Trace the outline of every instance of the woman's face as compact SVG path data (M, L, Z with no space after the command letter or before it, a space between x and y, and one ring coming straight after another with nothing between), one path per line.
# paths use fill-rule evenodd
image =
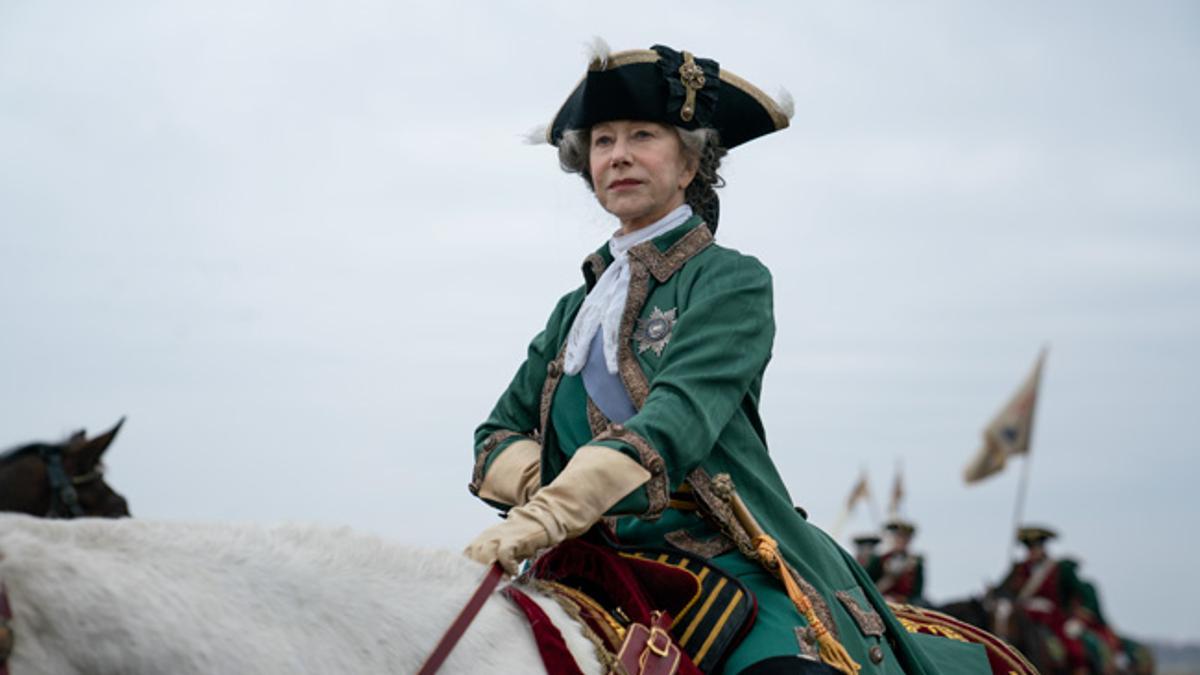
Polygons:
M620 219L623 232L629 232L653 223L684 203L684 192L697 172L694 163L686 159L679 136L673 128L655 122L618 120L597 124L591 128L590 169L595 193L602 207Z

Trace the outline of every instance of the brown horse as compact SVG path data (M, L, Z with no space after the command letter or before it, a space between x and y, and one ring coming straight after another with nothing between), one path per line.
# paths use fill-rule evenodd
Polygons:
M105 482L101 458L125 421L123 417L112 429L89 440L83 429L58 444L31 443L0 453L0 511L18 512L51 518L73 518L87 516L110 517L125 517L130 515L126 500Z
M1022 609L1013 606L1011 599L1003 597L992 589L984 597L973 597L939 606L936 610L987 631L1007 642L1020 652L1044 675L1072 675L1066 665L1064 656L1055 654L1053 650L1048 648L1050 641L1044 629L1030 619Z

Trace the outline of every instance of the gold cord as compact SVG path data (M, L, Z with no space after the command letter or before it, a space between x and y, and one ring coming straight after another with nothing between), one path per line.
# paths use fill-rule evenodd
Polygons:
M788 595L796 607L806 618L817 642L819 655L822 661L846 675L856 675L862 666L854 661L843 646L830 632L817 615L810 601L793 578L793 573L779 553L777 542L767 534L761 534L753 538L753 546L761 563L781 579Z

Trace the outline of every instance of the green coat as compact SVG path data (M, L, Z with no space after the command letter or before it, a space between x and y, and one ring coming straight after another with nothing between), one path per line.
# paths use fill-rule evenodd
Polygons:
M583 265L585 284L560 299L509 386L475 435L475 469L471 489L476 493L492 460L517 438L528 437L542 442L542 482L547 485L582 444L600 444L622 452L641 463L653 477L611 511L622 542L662 545L663 541L703 557L743 580L755 592L761 610L754 630L726 665L731 673L760 658L811 650L802 638L806 621L791 605L778 582L738 550L749 546L749 539L713 492L712 477L727 473L745 502L807 584L806 591L823 620L868 675L872 673L936 673L937 655L930 655L896 622L865 572L828 536L800 516L768 453L758 407L763 374L771 355L774 331L771 273L756 259L714 244L710 230L695 216L683 225L629 250L630 284L620 333L619 374L638 412L623 424L611 424L588 399L580 377L564 375L562 365L567 333L584 298L611 260L607 245L588 257ZM712 517L668 507L671 493L688 490ZM947 646L982 668L965 667L959 672L988 672L982 652ZM649 328L652 318L660 318L657 333ZM669 321L667 335L661 335L662 317Z

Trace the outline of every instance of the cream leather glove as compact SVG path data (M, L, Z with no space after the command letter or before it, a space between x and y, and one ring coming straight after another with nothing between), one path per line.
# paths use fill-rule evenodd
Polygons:
M507 446L492 462L479 489L478 496L496 502L513 506L524 505L541 486L540 468L541 446L537 442L526 439L520 439Z
M650 479L651 474L637 462L621 452L602 446L589 446L580 447L563 470L552 482L536 492L526 504L511 509L506 520L483 531L464 551L465 555L485 565L497 562L511 574L516 574L519 563L541 550L583 533L602 518L603 514L624 497Z

